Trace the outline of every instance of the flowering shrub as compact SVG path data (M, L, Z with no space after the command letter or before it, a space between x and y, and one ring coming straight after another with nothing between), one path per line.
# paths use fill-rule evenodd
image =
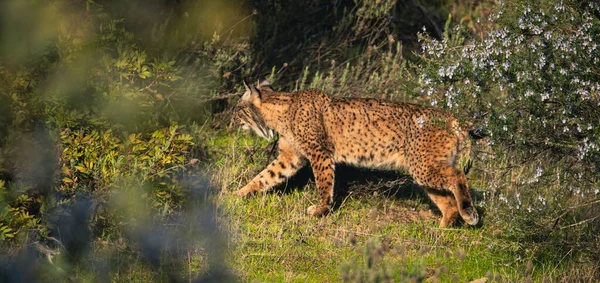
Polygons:
M600 116L596 109L600 104L600 83L596 80L600 67L600 51L597 44L600 38L600 20L597 15L599 9L598 4L590 3L581 11L559 3L549 7L534 7L524 3L511 4L503 3L489 24L496 26L480 39L468 40L459 27L440 41L421 36L423 50L421 66L424 70L419 81L420 92L428 96L431 105L451 109L463 114L463 118L474 120L488 131L490 144L497 143L530 151L531 156L542 151L553 151L572 162L586 162L590 164L597 160L600 147L600 131L596 126Z
M600 84L598 77L600 70L600 7L596 2L552 1L550 5L532 4L527 1L501 2L486 24L489 30L481 35L470 34L462 27L447 30L442 40L436 40L421 34L422 48L416 68L419 78L413 94L424 97L428 104L454 112L461 119L472 122L487 133L486 145L479 148L477 156L483 161L481 187L486 188L481 205L496 212L488 220L503 219L509 226L507 236L553 244L543 246L547 249L564 248L564 242L581 243L592 239L585 235L598 233L597 210L589 205L590 199L599 199L600 175L600 114L597 109L600 105Z

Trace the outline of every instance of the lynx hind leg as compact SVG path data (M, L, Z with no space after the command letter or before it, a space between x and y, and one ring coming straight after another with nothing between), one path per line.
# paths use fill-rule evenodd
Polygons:
M446 183L441 187L449 189L453 193L456 200L459 213L465 222L470 225L476 225L479 221L479 216L473 204L467 183L466 177L463 171L450 166L446 164L440 171L444 178Z
M456 222L459 216L458 206L456 200L451 192L447 191L429 188L424 188L430 198L436 205L442 213L442 218L440 224L441 228L453 226Z
M316 154L309 160L312 168L318 190L320 200L318 205L312 205L307 210L307 214L314 216L322 216L326 214L331 210L333 202L334 184L334 166L333 159L325 152L321 152Z
M425 170L426 173L416 177L418 182L428 187L439 189L447 189L453 194L459 214L468 225L476 225L479 221L479 216L473 205L464 171L457 169L446 163L440 163L429 168L429 170Z

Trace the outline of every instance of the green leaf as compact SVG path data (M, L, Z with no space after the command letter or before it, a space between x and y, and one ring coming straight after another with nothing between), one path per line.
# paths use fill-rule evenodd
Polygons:
M138 76L143 79L145 79L151 76L151 72L149 71L142 71Z
M88 169L86 167L78 165L77 165L73 167L79 171L79 172L84 173L84 174L88 172Z

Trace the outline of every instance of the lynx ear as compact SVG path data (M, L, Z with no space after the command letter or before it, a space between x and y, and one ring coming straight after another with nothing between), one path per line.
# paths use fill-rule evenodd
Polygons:
M274 91L273 90L271 86L271 83L267 80L263 80L258 84L258 88L261 89L265 89L270 91Z
M245 88L245 93L242 95L241 100L246 101L253 101L257 99L260 99L260 92L252 85L246 84L248 83L244 80L243 79L243 84Z

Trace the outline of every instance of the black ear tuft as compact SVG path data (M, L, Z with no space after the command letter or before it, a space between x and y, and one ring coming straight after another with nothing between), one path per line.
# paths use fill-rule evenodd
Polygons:
M242 100L247 101L251 101L256 99L260 99L260 93L258 89L252 85L247 83L244 79L243 82L243 84L245 88L245 91L241 98Z
M248 84L246 79L243 79L243 83L245 90L246 91L250 91L250 89L249 84Z

